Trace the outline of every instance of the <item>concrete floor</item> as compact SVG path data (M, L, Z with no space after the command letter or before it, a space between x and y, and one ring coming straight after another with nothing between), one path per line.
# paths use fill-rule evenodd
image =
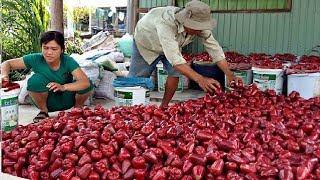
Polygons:
M33 122L33 118L39 113L39 111L35 106L31 105L20 105L19 108L19 124L23 125L27 125ZM115 105L115 102L112 100L99 99L95 99L90 107L93 107L98 104L102 104L104 107L108 109ZM59 113L57 112L52 112L54 113L49 113L49 116L55 116Z
M30 124L39 111L35 106L29 105L19 105L19 121L18 123L22 125L26 125ZM171 102L173 103L186 100L189 99L196 99L201 97L205 94L204 93L203 91L191 90L185 90L184 92L180 93L176 93ZM100 104L104 106L104 108L108 109L114 106L115 106L115 102L112 100L99 99L95 99L90 107L94 107L95 105ZM157 92L155 91L150 93L150 103L153 104L160 105L163 95L163 93ZM3 173L0 173L0 180L25 180L22 178L20 178ZM53 112L55 113L49 113L50 116L56 116L58 112ZM1 161L0 162L0 168L1 166ZM1 159L1 155L0 158Z
M19 124L23 125L27 125L31 123L32 123L33 118L36 116L39 111L35 106L29 105L20 105L19 108ZM176 93L171 102L173 103L186 100L189 99L195 99L203 96L204 95L203 91L193 90L187 90L181 93ZM107 99L94 99L93 104L89 107L93 107L98 104L102 104L104 108L108 109L114 106L115 106L115 102L113 100ZM163 95L163 93L157 92L155 91L150 93L150 103L153 104L160 105ZM50 116L55 116L59 112L55 112L53 113L49 113Z

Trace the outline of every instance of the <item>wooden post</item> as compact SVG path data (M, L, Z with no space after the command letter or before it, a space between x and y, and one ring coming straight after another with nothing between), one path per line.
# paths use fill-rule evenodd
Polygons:
M139 0L133 0L133 16L132 21L133 19L132 23L133 21L132 31L134 32L135 27L139 19L139 15L138 11L139 5Z
M176 6L176 0L172 0L172 1L171 5L174 6Z
M127 13L127 28L126 28L128 33L131 34L135 33L134 32L135 26L137 22L137 15L138 17L137 13L139 0L128 0Z
M63 20L63 0L51 0L50 9L50 14L51 18L50 23L50 29L52 30L59 31L63 33L64 33Z

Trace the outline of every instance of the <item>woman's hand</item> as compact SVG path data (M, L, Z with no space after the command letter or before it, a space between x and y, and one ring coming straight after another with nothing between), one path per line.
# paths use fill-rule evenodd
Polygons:
M49 89L49 91L57 92L58 91L66 91L66 89L64 85L60 85L59 83L54 82L50 82L47 86Z
M7 75L2 75L1 80L1 87L3 88L8 86L10 81L9 80L9 76Z

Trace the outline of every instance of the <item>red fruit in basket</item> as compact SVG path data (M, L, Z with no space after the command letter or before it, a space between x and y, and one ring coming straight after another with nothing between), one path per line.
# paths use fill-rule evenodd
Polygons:
M164 170L160 169L160 171L159 169L153 177L152 180L162 180L166 179L166 174Z
M113 180L121 179L120 178L120 173L116 171L111 171L107 173L107 175L108 179Z
M203 141L207 141L212 139L212 134L203 130L201 130L197 132L196 138L199 140Z
M236 171L238 166L237 163L233 162L226 162L225 165L226 169L235 171L235 169Z
M143 153L143 157L148 161L152 163L157 163L158 160L157 157L153 151L149 150L150 151L147 151Z
M71 115L77 116L81 116L83 112L83 109L81 108L72 108L70 111Z
M294 179L294 175L291 169L289 168L285 169L280 170L279 174L279 178L282 180L290 180Z
M91 158L95 161L96 161L100 160L103 156L102 152L100 150L96 149L95 149L91 151Z
M260 175L263 177L276 176L278 173L278 169L274 167L269 167L271 168L265 168L262 170Z
M203 166L199 165L195 166L194 165L192 172L192 176L193 174L194 179L198 180L203 179L205 172L205 168Z
M86 146L89 150L98 149L99 147L99 143L97 139L90 139L86 144Z
M191 170L193 166L193 165L189 160L185 160L187 161L184 161L183 168L182 169L183 173L187 173L191 172Z
M136 156L138 157L134 157L132 160L132 164L133 168L138 169L144 169L146 166L146 162L145 158L141 156Z
M112 157L110 156L114 155L115 151L114 147L110 145L102 144L100 145L100 149L102 153L105 157Z
M86 140L83 136L77 136L74 140L74 147L77 148L78 148L82 145L83 145Z
M131 164L130 160L127 159L122 162L122 166L121 170L122 174L125 174L131 166Z
M209 169L210 173L211 173L216 176L220 175L222 173L224 165L224 161L222 159L218 159L220 160L217 160L211 165Z
M37 131L34 131L30 132L30 133L27 138L29 141L38 140L39 139L39 135Z
M71 168L69 169L68 169L62 172L59 177L61 180L69 180L74 176L76 172L75 168Z
M100 180L100 176L97 172L91 171L91 172L88 177L88 180Z
M135 169L134 176L137 180L142 180L146 179L146 175L145 177L146 174L146 170L144 169Z
M240 167L240 171L246 174L255 173L256 173L257 169L256 170L256 165L254 164L241 164Z
M30 171L29 174L29 179L32 180L39 180L40 179L40 175L39 172L35 171Z
M120 161L124 161L125 159L129 159L131 156L128 150L124 148L122 148L121 147L120 152L118 156L118 158Z
M78 168L76 172L77 176L78 176L83 179L86 179L89 175L91 173L92 165L90 164L86 164Z
M137 146L140 148L144 150L148 148L147 141L145 139L141 138L137 140Z
M90 155L88 153L84 153L86 154L83 154L81 158L79 160L78 164L79 166L83 166L85 164L93 162L92 161Z
M49 172L51 172L61 167L63 162L64 161L60 158L57 158L49 167Z
M53 179L57 179L63 171L63 169L61 168L59 168L55 170L50 173L50 177Z
M205 165L207 159L206 158L204 155L192 154L189 156L189 160L194 164L201 165Z
M125 132L121 130L120 130L116 132L113 136L117 142L121 144L122 143L129 138L126 132Z
M38 145L37 141L31 141L27 143L25 147L25 148L30 150L35 148L39 146Z
M183 174L181 170L177 168L174 167L170 169L169 172L169 177L173 179L178 179L182 178Z
M9 159L3 159L2 165L4 166L2 167L14 166L12 165L16 164L16 161Z
M62 144L60 148L61 152L65 154L68 153L70 153L72 150L73 146L73 142L72 141L68 141L68 142Z
M131 168L132 169L130 169L123 175L123 179L133 179L135 171L135 170Z

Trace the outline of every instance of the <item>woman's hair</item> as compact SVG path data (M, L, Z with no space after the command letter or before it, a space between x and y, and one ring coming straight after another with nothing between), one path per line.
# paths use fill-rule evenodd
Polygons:
M48 31L43 33L42 32L40 39L40 43L41 45L46 44L51 41L54 40L58 43L64 52L65 48L65 45L64 36L61 32L55 31Z

